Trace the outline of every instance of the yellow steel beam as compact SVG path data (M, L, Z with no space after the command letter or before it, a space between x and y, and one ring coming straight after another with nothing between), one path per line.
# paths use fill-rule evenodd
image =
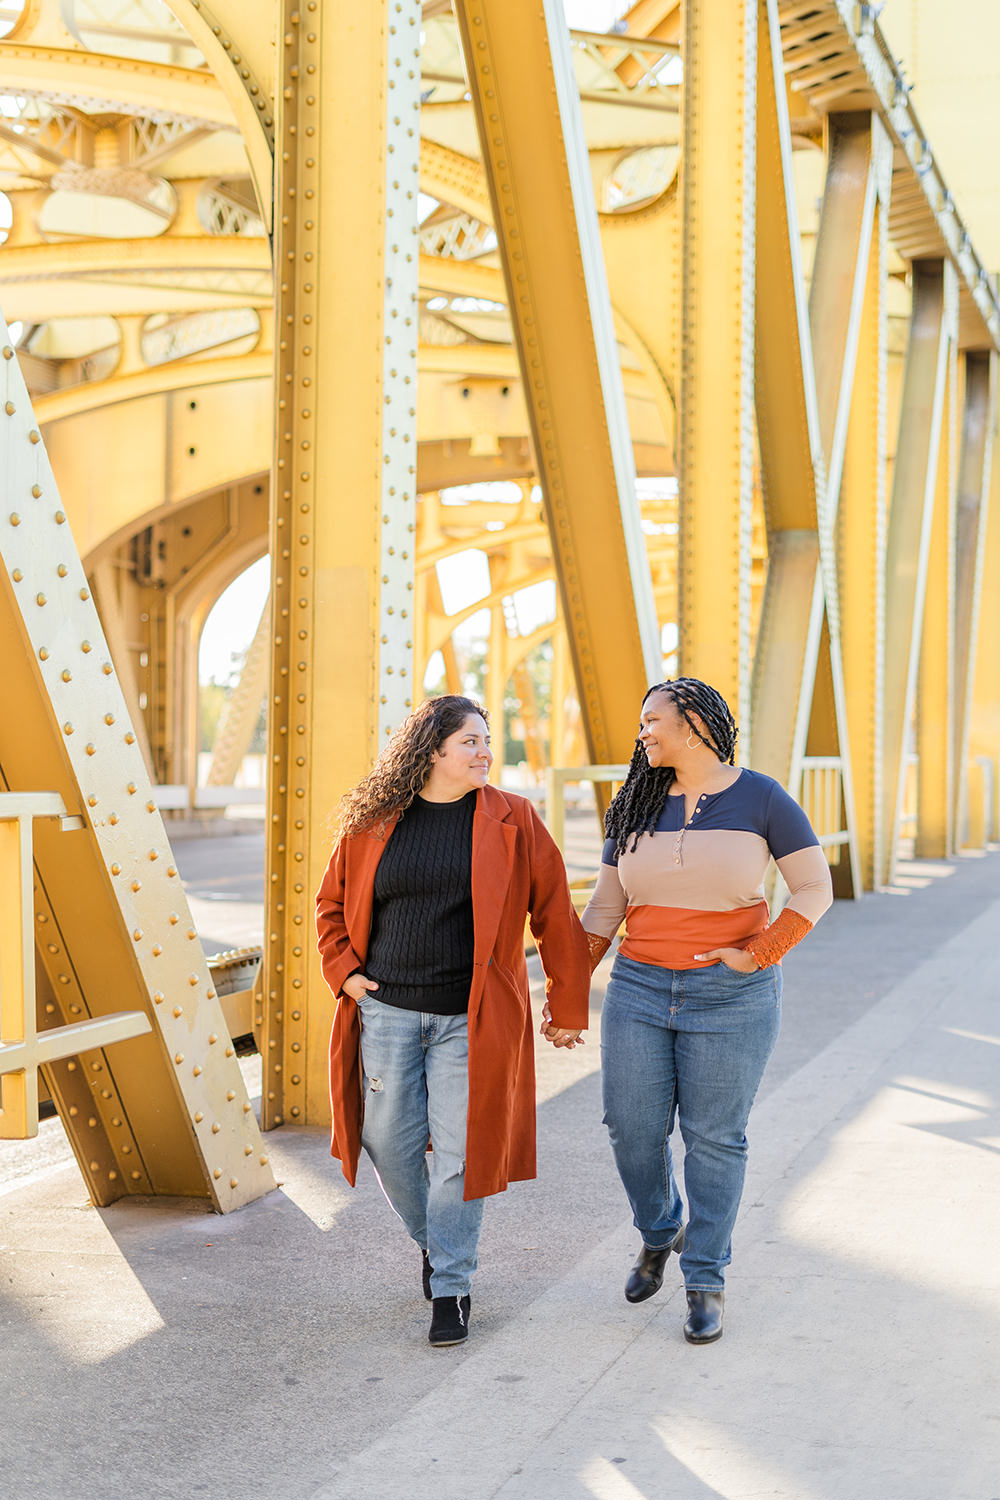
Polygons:
M269 597L263 609L241 671L239 681L232 690L212 748L212 758L206 780L208 786L225 786L232 785L251 742L258 717L267 692L267 675L272 627L270 601Z
M210 5L201 0L166 0L167 5L201 51L230 107L245 143L261 210L268 230L273 230L272 200L278 58L282 46L288 47L287 35L278 31L280 18L273 0L212 0Z
M554 556L591 757L618 760L633 742L636 706L649 679L660 674L657 623L634 489L635 481L618 360L571 59L560 8L549 2L516 14L500 0L460 0L456 8L490 190Z
M756 412L768 537L768 568L753 669L754 763L780 780L799 797L804 752L840 758L843 810L848 835L847 856L838 875L841 893L859 895L861 888L840 639L840 622L832 527L838 500L836 489L828 489L813 357L813 335L817 336L824 374L832 363L839 387L851 388L855 341L848 362L846 349L824 349L825 326L810 327L800 254L791 135L782 67L781 42L775 0L762 0L759 11L757 135ZM827 237L832 233L829 214L822 226L813 283L814 304L824 307L830 300L828 268L833 264ZM831 425L833 483L838 486L844 459ZM841 257L860 254L867 270L868 246L840 243ZM864 276L852 278L863 290ZM817 666L822 674L817 695Z
M993 766L993 809L992 826L986 828L986 837L993 842L1000 841L1000 702L1000 652L996 649L1000 636L1000 464L996 457L997 419L994 414L993 442L994 452L990 472L990 486L983 551L982 581L970 720L968 759L987 761Z
M967 841L970 720L977 650L979 612L992 466L994 459L993 442L997 402L997 354L977 351L964 354L964 396L956 510L955 549L955 686L953 740L956 787L955 825L959 841ZM998 650L997 641L989 641L987 649Z
M820 572L818 519L824 476L792 173L791 146L782 74L776 91L769 7L760 5L758 44L756 199L757 245L755 300L755 381L756 415L768 540L768 570L754 662L752 705L754 763L797 794L806 739L824 605Z
M178 391L99 409L49 424L45 439L83 555L88 556L118 533L135 530L138 519L269 470L274 416L273 381L264 379L209 386L194 392ZM228 435L225 444L219 441L220 432Z
M269 845L265 974L264 1119L268 1125L328 1120L327 1054L332 1002L314 958L313 897L329 854L328 818L340 795L366 772L385 737L413 703L413 561L416 514L417 195L419 131L419 0L374 0L362 7L309 8L282 0L276 201L277 327L280 331L276 378L278 413L272 521L274 633L269 722Z
M492 213L485 173L481 162L425 137L420 142L419 170L421 191L452 205L487 223L492 222Z
M757 0L691 0L684 8L684 135L680 485L679 657L681 672L711 681L727 698L743 727L742 756L750 756L750 551L753 449L754 151L757 19Z
M861 889L872 889L876 884L876 850L881 839L882 802L883 657L885 602L886 463L887 434L886 417L886 316L887 206L881 197L876 204L859 322L834 530L838 568L838 591L847 725Z
M204 1196L220 1209L231 1209L273 1188L274 1182L205 962L88 586L9 340L3 339L1 369L6 388L5 412L0 415L0 472L4 474L5 513L0 524L0 657L4 662L5 713L0 720L0 772L5 788L23 793L51 789L80 821L79 832L63 835L40 825L35 839L36 913L51 1025L127 1009L146 1013L153 1031L94 1059L82 1089L90 1106L66 1117L64 1124L96 1202L105 1203L132 1191Z
M956 336L957 326L950 327L946 378L932 522L916 696L917 807L915 853L920 858L945 858L954 852L955 772L954 755L955 534L957 459L958 366Z
M273 381L273 354L254 351L244 354L211 358L191 357L53 391L35 398L34 405L39 422L46 426L88 413L173 392L195 393L207 387L245 381Z
M237 129L237 120L217 78L207 71L94 52L81 48L35 47L29 42L4 42L0 48L0 87L13 95L23 90L72 105L82 105L91 113L126 113L146 116L155 110L177 120L219 128Z
M882 787L883 799L883 846L876 861L876 878L881 882L890 879L896 856L914 702L946 381L949 318L947 302L954 295L951 265L938 260L913 264L913 308L889 517L886 555L885 696Z

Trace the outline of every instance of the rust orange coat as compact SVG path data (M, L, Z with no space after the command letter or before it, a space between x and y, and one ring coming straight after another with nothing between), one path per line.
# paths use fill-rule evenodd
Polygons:
M547 979L546 992L555 1025L580 1029L588 1023L589 946L572 904L561 855L529 801L489 786L478 792L473 824L471 885L474 925L474 965L469 1004L469 1093L465 1185L466 1200L502 1192L510 1182L536 1176L534 1038L524 946L524 927L528 916ZM330 1044L330 1087L333 1123L332 1154L340 1159L345 1177L354 1185L360 1148L363 1107L359 1017L356 1003L340 991L347 976L364 967L371 922L375 873L392 828L381 838L370 832L343 839L336 845L317 896L317 930L324 977L338 1000Z

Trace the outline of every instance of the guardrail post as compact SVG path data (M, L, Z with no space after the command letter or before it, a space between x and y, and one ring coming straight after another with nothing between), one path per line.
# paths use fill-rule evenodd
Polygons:
M48 1063L143 1034L151 1029L149 1018L142 1012L123 1012L38 1032L36 1015L33 878L33 818L59 818L64 829L83 829L83 818L68 815L61 798L56 793L0 794L0 1080L0 1139L30 1138L38 1134L38 1068Z

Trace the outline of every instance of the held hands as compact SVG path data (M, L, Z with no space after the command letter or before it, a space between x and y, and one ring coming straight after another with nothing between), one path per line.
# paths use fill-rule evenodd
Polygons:
M576 1044L585 1045L585 1039L579 1030L558 1027L552 1023L551 1012L548 1000L543 1004L540 1034L548 1040L557 1048L563 1047L571 1050Z
M748 973L755 972L758 968L757 961L750 952L738 948L725 947L694 955L695 959L702 961L719 960L725 967L741 973Z
M356 1001L364 997L369 993L379 989L378 982L369 979L360 971L349 976L342 985L342 993Z

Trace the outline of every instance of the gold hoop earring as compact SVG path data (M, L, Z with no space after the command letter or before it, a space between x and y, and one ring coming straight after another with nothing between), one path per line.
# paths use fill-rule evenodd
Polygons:
M686 744L688 749L692 750L697 747L701 740L696 736L694 745L691 741L694 731L690 731L687 737Z

